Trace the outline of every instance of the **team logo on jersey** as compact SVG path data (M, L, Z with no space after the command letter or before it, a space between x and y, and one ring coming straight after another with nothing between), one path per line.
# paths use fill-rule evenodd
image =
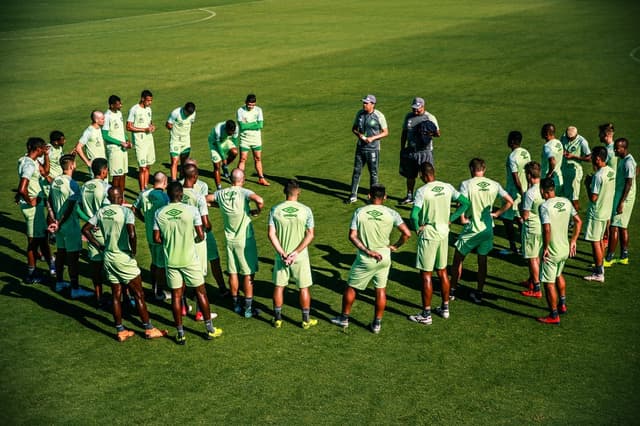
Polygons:
M610 180L608 181L614 180L615 176L615 173L613 171L609 171L611 172L608 172L607 177Z
M556 202L553 206L558 212L562 212L566 211L565 204L564 202Z
M443 192L445 188L442 186L436 186L434 187L430 190L436 194L433 195L438 196L442 196L446 194Z
M103 212L103 218L109 220L113 220L113 216L117 215L117 212L113 210L109 209L108 209Z
M527 152L522 151L520 154L520 157L523 159L528 159L530 158Z
M480 191L488 191L491 184L487 182L481 182L476 185L480 188Z
M284 217L297 217L297 212L300 210L292 206L288 206L290 207L283 208L282 211L285 212Z
M372 210L365 213L370 216L368 220L372 220L381 221L380 217L381 215L382 217L383 213L376 210Z
M84 186L84 188L89 190L91 191L95 190L96 186L94 183L86 183Z
M167 211L166 214L172 218L170 219L177 219L180 215L182 212L182 210L176 209L171 209Z

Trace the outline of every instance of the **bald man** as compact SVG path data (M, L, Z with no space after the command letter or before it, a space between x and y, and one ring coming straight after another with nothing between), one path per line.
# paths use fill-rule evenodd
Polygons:
M87 166L92 177L93 177L93 173L91 169L91 164L94 158L106 158L106 151L101 129L104 124L105 119L104 115L101 111L95 110L91 112L91 123L85 130L79 140L73 152L79 156Z

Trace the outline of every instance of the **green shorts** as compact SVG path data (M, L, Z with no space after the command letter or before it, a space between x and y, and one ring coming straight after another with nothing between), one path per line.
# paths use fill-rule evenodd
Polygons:
M520 217L519 208L522 199L521 198L521 197L519 193L514 196L512 196L512 197L514 201L512 207L508 210L503 213L500 217L502 219L509 220L513 221L516 218Z
M628 226L634 205L635 201L635 194L629 194L629 195L623 204L623 214L615 214L619 200L615 200L613 205L614 213L611 220L611 226L626 229Z
M140 270L138 267L136 260L127 253L119 252L104 252L104 270L109 283L114 283L127 284L141 274Z
M107 146L107 157L109 169L109 176L122 176L128 174L128 151L118 146L111 144Z
M242 152L255 151L261 151L262 147L262 143L260 138L259 140L248 140L250 141L245 140L241 140L240 143L240 151Z
M66 221L58 230L56 234L56 248L65 250L67 252L79 252L82 248L82 239L79 224L77 223L70 223L70 221Z
M171 289L177 289L182 287L183 283L188 287L198 287L204 284L205 279L202 271L201 264L197 261L186 267L176 268L166 267L167 286Z
M89 260L93 262L102 262L104 257L102 252L95 248L92 244L88 243L87 246L87 251ZM100 244L104 244L104 238L101 231L99 227L95 227L91 229L93 235Z
M376 288L386 288L389 273L391 265L390 249L386 247L374 251L376 251L382 254L383 258L379 263L374 258L370 257L359 251L354 262L351 267L347 283L351 287L360 290L365 290L371 280Z
M47 229L45 210L45 205L42 201L38 200L36 206L32 206L25 204L19 204L26 223L26 233L28 238L44 238L46 234L46 227Z
M206 245L207 249L206 254L206 259L209 261L219 259L219 253L216 240L212 231L208 231L206 234Z
M227 241L227 248L226 246L228 264L227 268L227 272L231 274L251 275L258 271L258 258L256 241L254 237L250 237L243 241Z
M190 138L185 137L178 140L171 139L169 143L170 156L175 157L183 155L188 155L191 150Z
M607 225L607 220L600 220L589 218L587 218L587 221L585 235L585 241L602 241Z
M133 142L137 161L139 168L146 167L155 164L156 159L153 135L148 133L135 132L137 133L133 133Z
M547 260L542 262L540 274L540 281L543 283L555 283L556 279L562 274L566 259L561 260Z
M430 240L419 238L417 245L416 268L421 271L432 272L435 270L441 270L446 268L448 255L448 239L438 240Z
M230 140L227 140L220 145L216 151L215 149L210 151L211 155L211 159L212 163L217 163L222 161L226 159L230 150L238 147Z
M488 254L493 249L493 229L489 228L479 233L477 233L470 231L466 231L466 226L458 237L458 238L455 244L456 249L464 256L468 255L472 250L477 249L477 254L483 256Z
M298 254L294 263L288 266L285 265L281 257L276 255L272 277L274 285L282 287L287 286L290 280L293 279L299 289L311 287L312 283L312 277L309 258L307 250Z
M564 182L563 195L570 200L573 201L579 200L580 192L582 186L583 170L581 166L576 167L570 166L563 170L563 176Z
M162 244L151 243L149 245L149 249L151 256L151 263L158 268L165 268L166 264L166 261Z
M543 243L542 234L531 234L526 232L522 232L522 252L524 260L525 259L539 258Z

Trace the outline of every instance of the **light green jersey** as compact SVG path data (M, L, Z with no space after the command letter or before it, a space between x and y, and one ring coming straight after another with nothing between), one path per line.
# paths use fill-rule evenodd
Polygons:
M240 129L239 138L241 144L261 144L261 129L264 121L262 109L258 106L256 106L250 110L246 106L242 106L237 111L236 117Z
M50 163L49 176L53 179L63 174L63 171L59 161L64 154L63 147L61 146L57 147L52 145L53 144L48 144L49 150L49 157Z
M182 268L199 263L195 247L195 226L202 226L201 218L197 210L192 206L187 205L181 202L170 203L156 211L154 226L153 230L159 230L161 234L163 249L168 268Z
M591 152L589 147L588 142L583 136L577 135L573 140L569 140L565 133L561 138L561 142L565 151L571 154L576 156L583 157L588 156ZM564 168L577 168L582 167L580 161L573 159L564 159Z
M622 160L618 161L615 184L615 199L613 205L613 210L617 209L617 205L623 194L627 178L628 179L632 179L632 184L626 199L628 202L635 199L636 193L636 171L637 165L635 160L631 154L627 154Z
M111 204L101 208L88 222L95 226L99 227L104 238L105 252L114 253L131 253L132 249L129 243L129 235L127 229L127 225L135 225L135 218L133 213L130 208L115 204Z
M615 190L615 172L608 166L604 166L593 175L590 191L594 194L598 194L597 200L594 202L590 200L587 212L587 218L603 221L609 220L611 215Z
M84 184L81 190L81 194L80 201L82 210L89 218L95 215L100 208L111 203L110 202L107 197L107 193L109 186L108 182L105 180L94 178Z
M570 201L563 197L557 197L546 200L540 207L540 220L542 224L550 224L549 254L550 260L556 262L568 259L570 248L568 236L568 227L570 219L577 214L575 209Z
M350 228L352 230L357 230L358 239L370 250L377 251L388 247L390 243L390 235L394 227L400 226L403 222L399 214L394 210L383 205L370 204L366 206L356 209L352 217Z
M555 161L555 167L553 171L558 178L561 185L562 181L562 174L561 170L563 161L563 154L564 150L561 142L557 139L553 139L544 144L542 152L541 163L541 176L546 176L549 171L549 159L554 157Z
M104 141L102 135L100 128L96 128L90 125L85 130L79 140L79 143L84 146L85 152L87 157L91 160L95 158L106 158L106 153Z
M217 123L212 129L208 137L209 147L210 151L216 151L221 154L222 154L221 148L226 142L230 142L237 147L238 146L239 130L237 126L234 133L230 135L227 134L226 129L226 123L224 120L223 122Z
M537 183L529 187L524 196L521 206L521 210L530 212L527 219L523 224L523 232L532 235L541 235L542 231L539 213L539 208L545 202L541 195L539 183Z
M467 211L470 220L471 232L479 233L487 229L492 229L494 225L493 219L491 215L493 204L498 196L503 197L509 194L504 190L500 184L486 177L474 177L462 182L459 192L470 200L470 207Z
M145 224L146 238L149 243L153 243L153 229L156 211L160 208L163 207L169 203L168 195L161 189L151 188L144 191L140 192L133 206L143 214Z
M182 202L188 205L195 207L198 211L201 216L208 216L208 207L206 201L204 197L195 187L191 188L183 188L183 195Z
M79 217L75 208L75 204L80 200L80 187L70 176L63 174L54 179L51 185L51 190L50 195L55 216L58 221L62 218L65 212L69 208L69 204L73 204L73 211L63 225L68 229L80 229Z
M610 143L612 144L606 144L605 147L607 150L607 156L606 163L615 173L617 170L618 158L615 154L615 143Z
M20 180L24 178L29 180L27 190L30 198L35 198L43 196L40 170L38 162L25 155L18 160L18 173ZM26 202L20 197L20 203L25 204Z
M123 118L121 111L113 111L109 109L104 114L105 120L102 129L107 132L108 136L119 141L126 141L125 133L125 129L124 125Z
M152 123L152 111L151 107L144 107L139 104L135 104L129 111L127 121L132 123L134 127L145 129L149 127ZM144 138L153 140L153 133L136 132L132 132L132 140L135 142L138 135L144 135Z
M450 206L452 200L458 200L461 194L451 185L447 183L439 181L435 181L425 184L416 191L414 199L414 207L420 208L419 219L419 225L424 227L419 236L422 239L433 241L439 241L448 239L449 230Z
M223 219L225 236L228 241L241 241L253 236L253 228L251 224L250 214L250 198L255 192L239 186L232 186L230 187L216 191L214 195L215 199L219 206L221 214Z
M304 240L307 229L314 229L314 218L311 209L305 205L297 201L285 201L278 204L271 209L268 222L268 226L274 226L277 238L281 246L286 253L291 253ZM304 253L308 250L305 248Z
M532 160L528 151L521 147L514 149L507 158L506 165L506 191L514 198L518 193L516 185L514 182L512 173L517 173L517 177L521 187L523 190L527 188L527 181L525 171L525 165Z
M193 122L194 123L196 116L196 112L188 116L184 116L183 109L181 106L172 111L168 118L167 122L173 125L170 131L170 139L176 141L190 141L190 133Z

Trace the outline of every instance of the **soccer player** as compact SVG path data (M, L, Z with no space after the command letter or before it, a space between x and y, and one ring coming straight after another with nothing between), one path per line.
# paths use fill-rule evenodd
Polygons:
M356 290L361 291L365 290L370 281L374 281L375 295L374 319L370 325L371 331L376 334L380 332L382 319L386 305L386 287L391 264L391 252L394 252L408 240L411 235L410 230L396 211L383 205L386 198L386 191L384 185L375 184L370 187L369 205L356 209L352 217L349 234L349 240L357 249L356 259L351 267L346 287L343 294L341 315L331 319L332 323L344 328L348 327L351 309L356 297ZM390 245L390 235L394 227L398 228L401 234L399 238L394 244Z
M256 94L250 94L246 96L245 105L241 107L237 110L236 119L239 127L240 157L238 167L244 171L249 151L253 154L255 169L258 176L258 184L265 186L271 185L264 177L262 162L262 145L261 130L264 125L264 121L262 109L256 105Z
M221 180L221 170L227 180L230 177L227 166L233 162L238 154L238 141L239 133L236 124L233 120L228 120L216 124L212 129L208 137L209 148L214 169L213 172L217 189L222 189Z
M352 128L352 132L357 138L357 143L354 162L351 185L351 192L349 198L345 199L344 204L350 204L356 202L360 178L363 167L366 163L370 176L370 186L374 184L378 183L378 173L380 153L380 141L389 134L386 119L383 113L376 109L376 97L373 95L367 95L362 100L363 107L357 113L354 120Z
M49 168L48 178L51 181L62 174L62 168L60 165L60 160L64 153L64 147L66 139L63 133L59 130L55 130L50 133L50 141L47 146L48 150Z
M156 158L153 134L156 128L152 119L152 111L151 107L153 100L153 96L150 90L145 89L141 92L140 101L129 110L126 126L127 131L131 132L131 137L135 150L139 171L139 187L140 191L144 191L149 183L150 170L150 166L155 164Z
M91 164L92 175L94 178L88 181L82 186L81 191L80 202L78 206L78 213L81 219L87 221L96 214L100 208L110 203L107 196L107 191L110 186L107 181L108 175L108 164L106 159L98 157L93 160ZM91 277L98 307L104 309L109 305L110 301L103 297L103 253L91 244L87 244L87 251L91 272ZM91 230L95 239L101 244L104 244L104 237L99 227L93 227Z
M118 187L124 195L126 176L128 172L128 150L133 146L127 138L121 110L122 106L121 99L115 95L111 95L108 100L109 108L104 115L105 120L102 129L102 137L105 142L107 158L109 165L109 173L112 178L112 186Z
M122 192L118 187L113 186L108 191L108 197L111 204L102 207L82 228L82 232L91 245L103 253L104 259L104 268L107 278L111 285L112 291L113 316L115 324L117 341L122 342L136 334L132 331L127 329L122 325L122 314L121 301L123 284L133 293L143 325L146 339L163 337L167 335L167 331L155 328L151 323L144 296L140 270L135 259L137 243L135 228L135 218L131 209L122 206L124 199ZM100 227L104 239L104 243L99 242L95 237L91 227Z
M273 295L274 313L273 326L278 329L283 325L282 312L284 288L288 285L290 278L294 280L299 290L299 300L302 313L301 327L307 329L318 324L317 319L310 318L310 307L311 303L310 288L313 283L308 252L307 248L314 237L314 219L311 209L298 201L301 190L298 180L292 179L285 184L284 191L286 200L272 207L269 217L268 226L268 237L276 253L272 278L275 286Z
M589 281L604 282L604 252L605 248L604 235L611 215L615 191L615 171L606 164L607 154L606 148L598 146L593 149L591 159L595 174L588 176L585 181L590 202L587 212L587 219L585 235L585 240L591 242L594 261L594 268L592 274L584 277L584 279Z
M583 170L581 162L590 162L591 151L589 147L588 142L584 137L578 134L578 129L574 126L569 126L561 137L561 142L564 149L564 160L562 166L562 171L564 183L564 195L571 200L574 207L578 213L580 208L579 201L580 189L582 184Z
M564 150L562 143L555 138L555 125L551 123L545 123L541 129L541 136L545 143L542 150L541 167L541 178L549 177L554 179L556 191L558 194L562 194L563 188L563 182L562 169Z
M400 145L400 174L406 178L406 183L407 193L405 198L399 202L401 205L412 204L416 177L420 171L420 167L423 163L428 162L434 165L433 148L433 137L440 137L440 131L436 117L432 114L425 110L425 102L423 98L417 97L413 99L411 106L412 111L405 116L403 124ZM430 121L435 127L435 131L431 132L427 141L424 140L420 131L421 124L425 121Z
M526 149L521 147L522 139L522 134L518 131L511 131L508 136L507 145L512 150L506 161L506 190L514 201L512 207L506 211L501 217L502 221L504 222L507 238L509 242L509 249L500 251L500 255L519 254L516 244L516 237L514 221L520 221L520 215L518 209L527 187L527 181L525 173L525 165L532 160L529 153Z
M566 283L562 273L567 258L575 256L577 241L582 225L581 219L570 201L563 197L557 197L555 191L555 181L551 178L545 178L540 182L541 195L545 201L540 207L540 219L543 229L543 240L541 280L545 285L546 297L550 311L549 316L538 318L539 322L550 324L559 324L560 320L559 314L567 313L566 298ZM573 234L569 242L567 236L570 218L574 220Z
M178 174L178 161L180 161L180 166L184 165L185 160L189 157L191 149L190 136L191 127L195 120L196 116L196 105L192 102L188 102L182 107L175 108L170 114L165 125L170 132L170 138L169 145L171 161L171 180L176 181Z
M629 261L628 256L629 237L628 226L634 205L636 196L636 187L637 165L635 160L628 150L629 142L624 138L620 138L615 141L615 153L619 160L617 165L617 169L615 183L615 191L610 230L610 235L607 255L604 261L604 266L608 267L615 263L627 265ZM614 259L614 257L618 240L620 240L621 254L619 259Z
M544 201L541 194L540 187L541 165L537 162L533 161L525 164L525 172L528 184L528 189L524 195L523 200L520 206L521 216L523 221L522 230L522 254L528 263L529 275L528 279L522 283L528 288L520 293L524 296L529 297L541 298L542 294L540 284L540 254L542 246L542 228L539 215L539 209Z
M166 281L165 260L163 250L161 245L154 242L153 235L153 228L156 211L169 203L169 199L165 191L168 183L168 178L163 172L156 172L153 177L153 188L146 189L140 192L133 206L133 210L135 214L145 225L146 236L151 256L151 264L150 269L154 294L157 300L164 300L170 298L170 293L165 293Z
M57 230L56 237L56 262L57 280L55 288L57 293L71 285L71 299L94 296L94 292L88 291L79 286L79 254L82 247L79 218L76 207L80 197L80 187L73 178L73 174L76 168L75 155L63 155L59 161L64 173L54 179L51 185L50 202L53 209L55 226ZM70 283L63 280L64 267L66 260L68 264Z
M477 249L478 264L477 283L477 291L470 294L472 300L476 303L482 303L483 290L487 274L487 256L493 247L493 219L499 217L513 205L513 199L497 182L485 177L486 167L485 161L479 158L473 158L469 164L471 179L462 182L459 192L470 200L470 215L461 215L461 221L465 225L455 244L455 251L452 268L451 292L454 293L462 274L463 261L472 250ZM491 212L493 204L497 197L501 197L504 201L502 207L495 212Z
M37 137L31 137L26 142L27 153L18 162L18 173L19 181L16 200L26 221L27 247L26 251L27 257L27 274L24 280L26 284L40 283L42 279L36 272L37 252L39 248L50 266L50 271L55 274L55 266L52 261L50 250L46 237L45 198L42 188L41 181L42 177L40 164L37 159L46 153L45 141Z
M423 309L419 314L409 316L410 320L421 324L428 325L432 324L431 309L431 303L433 290L432 275L435 268L441 283L442 305L434 311L445 319L449 319L449 300L450 284L446 268L448 252L449 223L454 221L471 206L469 200L448 183L436 180L435 171L432 164L428 162L421 165L420 177L425 184L416 191L413 208L411 214L411 220L418 237L416 263L416 268L420 270L422 285L421 291ZM458 202L459 206L454 213L450 215L450 205L452 200Z
M601 143L603 143L607 151L606 164L610 167L615 171L617 170L617 165L618 159L615 154L615 150L614 139L615 129L613 123L605 123L599 126L599 139Z
M231 172L231 187L216 191L214 195L214 206L219 208L223 219L225 232L230 291L236 313L244 312L245 318L250 318L257 312L252 308L253 294L253 276L258 270L258 260L257 247L251 217L259 214L264 205L262 197L250 190L243 188L245 181L245 175L243 170L236 168ZM245 300L244 306L240 304L238 296L239 288L239 277L242 277L243 289ZM250 202L255 203L256 209L250 211Z
M91 112L91 123L83 133L75 147L73 152L80 156L80 157L89 169L89 172L92 173L91 163L94 158L106 158L106 151L101 129L105 120L104 114L100 111L95 110Z
M202 268L205 280L208 274L208 262L211 265L212 273L217 284L221 291L226 291L223 274L222 273L216 239L213 234L208 212L208 205L204 195L196 190L196 184L199 180L199 173L196 164L185 164L183 167L184 180L183 185L183 202L196 208L200 214L205 238L204 240L196 244L196 250L201 263ZM198 310L196 314L196 320L200 321L203 319L202 312ZM212 313L212 318L216 318L217 314Z
M206 337L210 340L223 334L222 328L213 327L208 299L204 285L204 277L202 271L202 267L195 248L195 243L205 239L200 214L194 207L182 203L183 193L183 187L179 182L175 181L168 184L167 191L170 203L156 211L154 225L154 241L162 246L166 261L167 286L172 290L172 308L175 324L177 329L176 342L181 345L187 343L182 322L182 306L183 286L191 287L195 289L199 306L205 319Z

